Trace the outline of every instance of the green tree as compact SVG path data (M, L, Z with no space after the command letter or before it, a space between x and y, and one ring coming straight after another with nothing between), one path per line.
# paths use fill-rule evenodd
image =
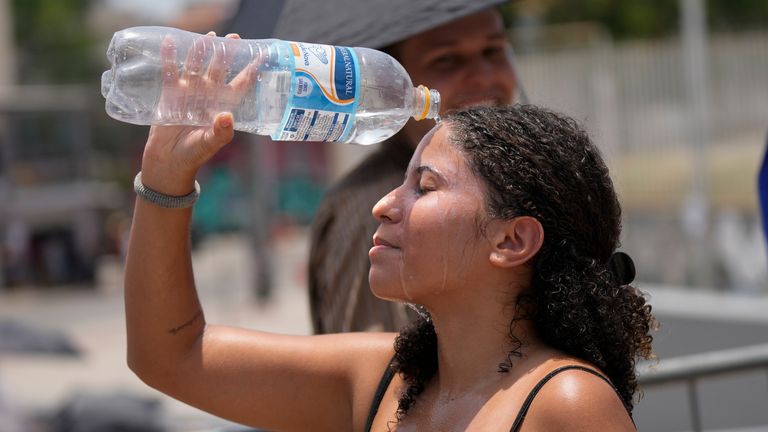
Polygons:
M723 30L734 31L754 29L764 29L768 28L768 1L764 0L709 0L707 3L708 15L712 28L716 30Z
M90 0L13 0L12 5L14 25L14 32L18 53L19 82L23 84L44 83L75 83L84 81L97 72L98 63L92 54L96 41L89 31L88 26L84 25L85 17L91 2Z

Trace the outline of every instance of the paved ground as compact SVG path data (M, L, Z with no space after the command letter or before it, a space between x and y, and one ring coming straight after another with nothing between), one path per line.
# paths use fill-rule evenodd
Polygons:
M9 318L42 328L59 330L69 334L85 354L79 359L38 356L0 356L0 389L11 403L24 412L50 412L76 392L105 393L119 391L160 399L172 431L229 429L232 425L163 396L144 385L125 367L125 346L120 263L106 261L101 267L98 291L60 289L44 291L25 290L0 296L0 318ZM203 243L194 256L197 282L209 321L291 334L308 334L310 327L305 293L306 233L300 230L282 235L275 244L275 295L272 302L260 306L253 301L249 253L244 241L236 237L213 238ZM726 296L677 290L673 288L640 285L649 292L662 326L655 339L655 349L660 358L768 342L768 299ZM722 430L726 426L753 427L745 430L768 430L768 380L764 370L728 378L708 380L700 385L704 425L707 430ZM636 410L639 430L676 431L689 429L687 400L682 386L649 389Z
M49 412L77 392L104 392L121 391L158 398L170 419L172 430L205 430L227 424L158 393L138 380L125 365L125 343L120 264L112 261L101 266L98 291L56 289L43 292L29 290L0 296L0 317L13 319L40 328L62 331L71 336L85 354L80 359L43 356L0 356L0 388L17 408L27 412ZM267 305L258 305L253 300L249 268L249 253L244 242L234 237L215 238L202 244L194 257L198 288L210 322L295 334L309 334L310 324L305 294L303 264L307 261L303 232L284 236L275 246L275 297Z

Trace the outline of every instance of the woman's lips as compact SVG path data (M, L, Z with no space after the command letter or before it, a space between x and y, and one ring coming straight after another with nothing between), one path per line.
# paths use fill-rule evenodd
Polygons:
M373 240L373 247L369 251L369 258L380 252L382 252L394 250L398 250L399 248L388 241L382 238L377 235L374 235Z
M397 247L393 245L393 244L377 235L374 235L373 240L374 247L380 246L392 248L397 248Z

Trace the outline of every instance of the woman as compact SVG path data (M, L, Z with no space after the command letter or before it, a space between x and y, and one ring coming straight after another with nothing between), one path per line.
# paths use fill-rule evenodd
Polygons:
M651 356L651 309L637 290L619 280L607 267L620 233L620 209L606 168L596 148L573 121L530 105L504 108L477 108L452 115L423 139L413 156L403 185L382 198L372 211L380 223L370 254L370 284L377 297L422 305L429 314L399 334L345 334L314 336L285 336L206 324L195 290L189 247L190 209L168 209L193 201L196 171L233 137L232 115L219 113L210 128L152 127L145 149L126 267L125 291L129 366L148 384L184 402L236 422L277 431L375 431L398 430L482 431L635 430L630 415L636 390L635 360Z

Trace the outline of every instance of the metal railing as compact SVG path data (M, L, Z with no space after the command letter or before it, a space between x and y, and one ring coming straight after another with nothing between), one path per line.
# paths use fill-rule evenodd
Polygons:
M644 387L685 382L689 401L691 426L693 430L697 432L702 431L701 420L701 414L696 386L698 380L708 377L757 369L768 369L768 344L760 344L731 349L721 350L698 354L677 357L661 360L657 362L644 362L638 366L638 380L640 385Z

